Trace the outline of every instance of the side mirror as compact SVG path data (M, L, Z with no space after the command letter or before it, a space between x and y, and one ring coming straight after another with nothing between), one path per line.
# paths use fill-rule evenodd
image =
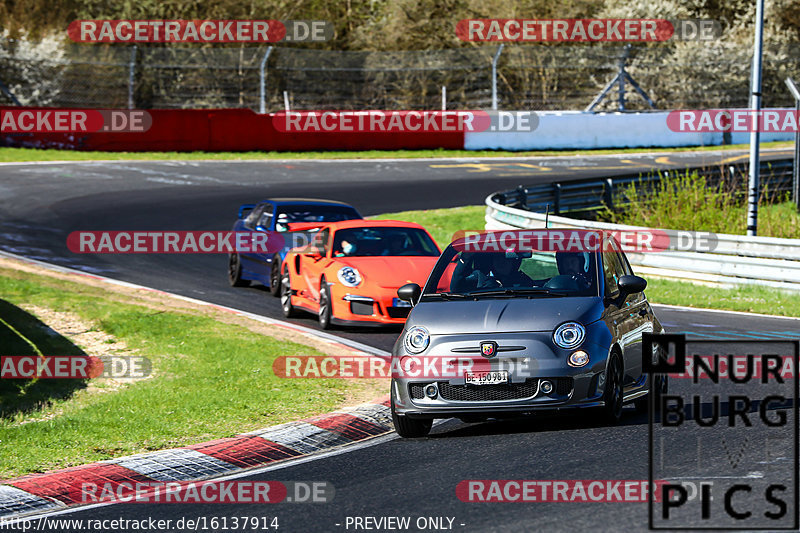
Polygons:
M409 302L412 306L416 304L419 300L421 295L421 288L418 284L414 283L409 283L400 287L397 291L398 299Z
M238 214L238 218L241 219L245 218L255 207L255 204L243 204L239 207Z
M644 291L647 285L647 281L639 276L631 275L624 275L618 281L618 288L622 295L636 294Z

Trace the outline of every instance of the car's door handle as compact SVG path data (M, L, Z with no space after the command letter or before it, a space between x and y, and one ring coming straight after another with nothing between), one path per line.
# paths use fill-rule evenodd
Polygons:
M646 309L642 309L637 313L641 316L644 317L648 315L648 311Z

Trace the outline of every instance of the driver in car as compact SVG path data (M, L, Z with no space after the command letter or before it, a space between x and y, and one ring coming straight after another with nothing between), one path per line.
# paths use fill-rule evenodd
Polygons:
M556 254L556 259L559 272L562 275L567 275L577 282L582 289L590 287L591 283L584 267L586 263L586 258L582 252L563 252Z
M490 274L500 287L530 287L532 279L519 270L523 259L518 253L512 252L492 254L492 269Z
M505 288L514 287L531 287L531 278L519 270L522 262L522 257L513 251L504 253L479 254L474 263L475 270L467 278L475 283L477 289Z

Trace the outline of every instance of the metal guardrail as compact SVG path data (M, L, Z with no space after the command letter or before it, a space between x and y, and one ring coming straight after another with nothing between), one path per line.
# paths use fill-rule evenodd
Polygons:
M800 292L800 239L786 239L717 234L717 245L712 252L665 251L654 253L628 253L628 259L640 274L727 285L744 284L762 285ZM525 188L490 195L486 200L486 230L530 228L544 228L546 216L544 212L548 203L556 213L586 211L614 205L615 193L633 182L648 183L646 178L628 176L615 178L583 180ZM549 217L549 228L584 228L614 231L646 228L570 218L556 215ZM792 181L791 161L772 162L765 171L772 171L773 190L783 192L791 189ZM659 177L655 176L648 180L653 184ZM718 179L724 170L716 174Z
M544 212L549 204L551 213L555 214L596 210L605 206L611 209L624 204L623 194L632 184L642 188L647 193L665 176L673 176L686 171L664 170L645 173L623 174L615 177L574 180L518 188L510 191L495 193L492 197L494 201L500 204L527 210ZM789 159L761 163L762 184L772 194L792 193L793 180L792 169L794 163ZM724 174L726 180L738 180L747 175L747 162L730 165L711 167L697 170L705 177L710 185L716 185L722 180Z

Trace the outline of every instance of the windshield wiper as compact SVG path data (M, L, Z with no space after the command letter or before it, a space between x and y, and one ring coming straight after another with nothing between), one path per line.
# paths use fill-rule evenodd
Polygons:
M422 297L431 296L440 297L445 299L460 298L464 298L467 296L461 293L443 292L439 293L433 293L423 294Z
M503 289L490 289L470 292L469 296L511 296L531 294L543 294L553 296L564 297L569 296L562 292L555 291L545 288L505 288Z

